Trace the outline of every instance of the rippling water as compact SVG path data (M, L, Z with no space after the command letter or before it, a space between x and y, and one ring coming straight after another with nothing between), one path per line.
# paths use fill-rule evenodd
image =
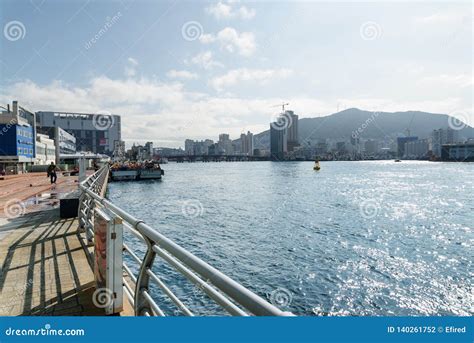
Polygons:
M258 294L299 315L472 315L474 311L473 265L474 249L474 164L414 162L368 161L364 162L323 162L321 172L314 172L310 162L281 163L263 162L166 164L164 181L112 183L109 188L109 196L112 201L141 219ZM158 263L156 269L178 294L197 295L187 301L204 314L210 314L213 310L202 296L168 268ZM139 254L143 252L138 244L132 244ZM172 313L174 307L165 305L165 309Z

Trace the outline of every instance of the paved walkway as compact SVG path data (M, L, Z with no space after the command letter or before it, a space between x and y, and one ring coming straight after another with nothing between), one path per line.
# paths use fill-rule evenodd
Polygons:
M93 273L86 253L77 233L77 219L60 219L58 209L31 213L9 221L5 224L5 219L0 220L0 315L104 315L103 309L95 307L92 301L93 292L95 288Z
M64 176L58 173L57 185L51 185L49 180L46 176L46 173L29 173L27 174L15 175L7 176L0 180L0 217L10 217L15 216L29 212L45 209L49 209L57 205L62 194L68 193L78 188L77 180L77 176Z

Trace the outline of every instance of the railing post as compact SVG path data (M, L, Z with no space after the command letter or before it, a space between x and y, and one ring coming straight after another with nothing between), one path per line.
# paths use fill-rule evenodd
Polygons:
M143 291L149 291L149 276L146 269L150 268L151 270L156 254L152 248L154 243L147 236L143 236L146 241L147 247L147 251L142 262L139 273L137 279L135 290L135 297L134 301L135 307L135 316L143 316L145 312L152 313L151 309L148 302L143 295Z

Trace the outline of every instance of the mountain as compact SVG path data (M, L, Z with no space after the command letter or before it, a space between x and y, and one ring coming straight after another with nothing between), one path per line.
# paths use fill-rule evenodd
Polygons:
M299 139L300 143L311 141L315 142L328 139L337 140L349 140L353 134L364 139L375 139L382 140L388 138L394 138L406 135L408 127L411 136L417 136L420 138L428 138L434 129L447 128L449 124L454 118L444 114L437 114L417 111L395 112L376 112L366 111L355 108L352 108L323 117L311 118L303 118L299 120ZM255 148L269 149L269 129L254 136L255 144ZM459 131L459 137L465 138L474 138L474 128L467 126Z

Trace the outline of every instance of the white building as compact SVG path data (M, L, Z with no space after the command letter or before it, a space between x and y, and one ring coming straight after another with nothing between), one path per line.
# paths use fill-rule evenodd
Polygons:
M253 155L254 147L253 132L252 134L249 130L246 134L242 133L240 139L241 137L241 153L244 155L251 156Z
M51 139L46 135L42 134L37 134L36 141L36 146L35 165L48 165L52 162L56 163L56 151L55 140Z

